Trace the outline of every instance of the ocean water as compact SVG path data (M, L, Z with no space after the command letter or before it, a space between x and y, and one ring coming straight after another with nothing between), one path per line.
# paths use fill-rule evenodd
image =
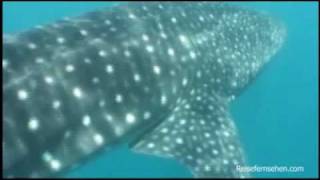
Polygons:
M246 153L248 164L252 166L303 166L305 171L296 173L261 173L251 173L255 177L318 177L319 146L318 141L318 62L319 55L318 48L318 2L236 2L236 4L260 11L265 11L280 20L286 25L288 34L284 46L252 84L231 104L231 111L239 130L240 137ZM67 177L191 177L191 173L184 167L173 160L133 153L124 145L102 154L94 158L89 162L65 175ZM104 2L80 2L76 3L64 2L48 2L44 3L32 2L3 2L3 31L7 34L20 32L36 25L49 23L67 16L75 16L94 9L113 5L116 3Z

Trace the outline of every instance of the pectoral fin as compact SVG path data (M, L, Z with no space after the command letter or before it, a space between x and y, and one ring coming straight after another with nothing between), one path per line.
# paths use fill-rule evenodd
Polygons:
M173 158L186 165L196 177L244 177L249 175L237 171L236 166L244 164L244 156L238 140L235 126L227 109L227 101L210 92L208 88L206 87L200 89L191 91L189 99L182 100L171 115L151 132L143 137L133 146L133 150L137 152L166 157Z

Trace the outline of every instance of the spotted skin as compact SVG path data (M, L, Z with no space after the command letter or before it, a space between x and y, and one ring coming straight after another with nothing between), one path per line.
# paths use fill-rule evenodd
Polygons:
M79 162L106 148L110 148L117 143L129 143L133 151L173 158L187 166L195 177L245 177L249 174L236 172L235 165L245 165L245 158L238 140L236 127L228 110L228 103L252 81L260 69L281 46L285 33L283 26L262 14L220 3L202 2L175 3L171 2L154 2L150 3L134 2L89 13L81 17L69 18L48 25L40 26L7 39L3 42L3 83L4 137L3 142L5 175L9 177L38 177L57 176L66 170L75 167Z

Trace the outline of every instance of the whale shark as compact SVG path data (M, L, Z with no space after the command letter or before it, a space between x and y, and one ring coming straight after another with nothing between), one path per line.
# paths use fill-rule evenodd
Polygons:
M264 67L282 46L287 32L283 24L267 14L219 2L128 2L109 8L104 8L75 17L62 19L50 24L40 25L14 35L4 36L2 65L3 73L3 169L5 177L60 177L67 171L80 165L95 155L120 144L127 143L132 151L176 160L188 168L194 177L249 177L250 173L238 171L236 167L246 165L246 157L240 141L237 128L229 109L230 104L254 80Z

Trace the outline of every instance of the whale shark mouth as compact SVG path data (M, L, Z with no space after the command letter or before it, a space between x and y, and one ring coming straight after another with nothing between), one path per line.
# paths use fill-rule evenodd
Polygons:
M223 3L203 2L132 2L118 5L112 8L98 10L79 17L69 18L23 32L13 36L5 36L3 44L3 153L4 177L56 177L107 148L111 148L120 143L128 143L133 151L173 159L188 167L195 177L249 177L247 173L237 171L236 167L245 165L246 159L239 140L236 126L229 111L229 103L253 81L260 70L282 46L286 33L284 25L266 15Z

